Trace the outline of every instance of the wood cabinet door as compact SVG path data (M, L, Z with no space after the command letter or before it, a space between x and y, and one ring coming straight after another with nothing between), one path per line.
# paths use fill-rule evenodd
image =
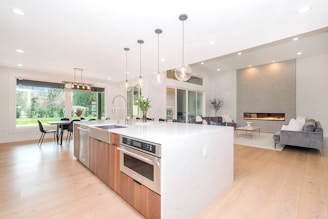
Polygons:
M96 139L92 138L94 137L89 137L89 168L92 172L96 174Z
M109 185L109 177L110 167L109 163L110 159L110 145L107 143L97 140L96 141L96 174L102 181L108 185Z
M119 187L120 185L120 152L117 148L120 144L120 135L112 133L111 133L110 137L111 141L110 148L110 153L109 169L110 167L109 174L109 185L115 192L119 193L120 189Z
M120 193L121 197L137 210L145 217L151 219L160 219L161 209L160 204L161 206L161 200L159 195L146 187L133 180L133 179L121 172L120 175Z
M120 193L119 193L122 198L127 201L130 205L134 207L134 188L133 184L134 184L133 180L125 174L121 172L120 173Z
M74 156L78 159L79 159L79 155L80 143L80 130L78 129L79 125L78 124L74 124L74 132L73 130L74 136Z

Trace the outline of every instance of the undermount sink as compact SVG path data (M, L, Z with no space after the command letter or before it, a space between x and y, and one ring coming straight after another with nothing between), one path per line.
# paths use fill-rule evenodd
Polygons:
M124 126L114 125L100 125L98 126L92 126L94 127L108 130L109 129L124 128L128 128Z

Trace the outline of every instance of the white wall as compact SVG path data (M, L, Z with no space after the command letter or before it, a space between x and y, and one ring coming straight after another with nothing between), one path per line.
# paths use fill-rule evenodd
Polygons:
M0 143L9 142L38 139L40 136L38 126L30 127L24 127L16 128L15 117L16 119L16 79L19 78L33 80L61 83L64 80L72 81L71 75L64 75L52 74L45 72L41 72L31 71L13 68L9 68L0 66L0 101L1 105L0 110L1 119L0 128ZM106 116L112 116L111 109L111 103L112 97L119 93L122 90L118 88L117 83L92 79L84 78L84 83L91 83L98 87L102 87L106 88L106 97L105 108Z
M230 115L233 120L236 121L237 117L237 78L236 79L237 74L236 71L231 71L227 72L223 72L223 73L218 72L214 74L211 78L211 88L209 93L208 94L208 100L213 98L215 97L224 99L223 100L223 104L222 108L218 111L218 115ZM210 116L214 116L215 114L214 110L211 108L209 102L207 102L207 107L208 115Z
M297 59L296 66L296 115L303 115L314 119L319 121L323 127L325 136L328 136L328 99L326 95L328 94L328 54L324 54L320 55L306 58Z

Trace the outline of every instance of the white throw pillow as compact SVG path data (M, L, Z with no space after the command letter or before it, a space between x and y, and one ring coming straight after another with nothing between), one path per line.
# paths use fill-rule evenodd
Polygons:
M200 116L196 116L196 120L194 121L198 122L202 122L202 117Z
M288 126L288 130L293 131L302 131L303 127L303 125L295 119L291 119Z
M281 131L282 130L288 130L288 125L282 125Z
M223 115L221 116L223 120L223 122L232 122L232 120L230 116L231 115Z
M203 125L208 125L207 121L204 119L202 122Z
M299 123L302 127L302 129L307 119L307 117L303 116L297 116L296 121L299 122Z

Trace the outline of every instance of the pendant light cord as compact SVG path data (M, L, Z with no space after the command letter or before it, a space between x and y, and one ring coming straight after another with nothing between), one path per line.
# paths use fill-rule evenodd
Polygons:
M74 84L76 81L76 68L74 68Z
M127 70L128 62L127 53L128 51L126 49L126 73L125 71L126 78L126 82L127 80Z
M183 67L185 65L184 62L184 21L182 21L182 61Z
M141 79L141 42L140 44L140 61L139 65L140 63L140 69L139 76Z
M81 73L81 85L82 83L82 75L83 69L80 69Z
M160 73L159 68L159 33L158 36L158 73L157 71L158 75Z

